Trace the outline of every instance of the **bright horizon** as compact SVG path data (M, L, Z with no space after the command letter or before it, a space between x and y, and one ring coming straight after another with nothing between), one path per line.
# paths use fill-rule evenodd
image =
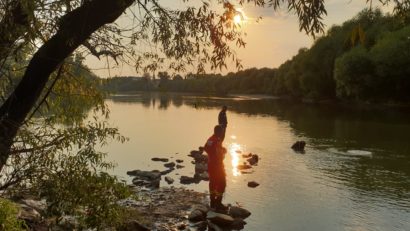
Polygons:
M244 37L246 44L245 48L234 48L238 56L242 61L243 69L254 68L274 68L278 67L287 60L296 55L299 49L305 47L309 48L314 42L314 38L299 30L299 22L295 15L284 10L274 12L272 8L259 8L247 5L240 7L246 17L242 27L247 36ZM339 25L355 16L361 11L370 6L364 1L331 0L326 2L327 16L324 17L325 31L334 25ZM97 75L104 78L118 76L142 76L141 72L136 72L135 68L126 64L120 63L118 67L113 60L108 63L106 59L99 60L93 56L88 56L85 63ZM218 73L225 74L229 72L236 72L237 70L233 63L228 63L228 68L222 70L212 70L208 69L206 73ZM186 73L191 72L196 73L195 67L188 67ZM179 3L174 3L177 5L171 5L168 7L178 7ZM257 24L256 19L259 17L263 17ZM167 71L163 69L158 71Z

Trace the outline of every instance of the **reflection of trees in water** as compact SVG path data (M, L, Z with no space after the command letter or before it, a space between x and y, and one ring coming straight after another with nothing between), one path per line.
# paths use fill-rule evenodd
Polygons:
M396 109L378 109L351 107L346 107L339 105L319 105L295 103L290 101L274 100L239 100L235 98L222 98L184 95L180 94L151 94L143 96L144 100L133 97L132 102L150 102L145 97L151 98L153 102L159 100L159 109L167 109L171 104L177 107L183 104L194 108L211 109L219 108L223 105L227 105L230 111L251 116L273 116L280 120L288 123L294 134L308 140L308 144L318 150L322 150L323 155L320 160L307 163L310 168L325 174L339 183L351 187L360 199L360 192L367 191L366 195L373 195L385 198L410 200L410 157L409 153L410 145L408 141L410 128L409 118L410 112ZM339 155L326 150L331 147L336 148L342 153L352 149L367 149L371 148L374 153L373 157L354 157L346 155ZM126 100L120 97L121 101L129 102L130 98ZM318 169L318 161L322 165Z

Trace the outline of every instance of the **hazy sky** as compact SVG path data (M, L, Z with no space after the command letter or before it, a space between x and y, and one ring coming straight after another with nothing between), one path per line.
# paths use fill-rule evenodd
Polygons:
M272 8L257 8L253 6L243 6L242 9L248 19L243 26L243 30L247 33L245 40L247 44L245 48L237 49L237 53L242 62L244 69L254 67L260 68L265 67L277 67L285 61L289 59L296 54L299 49L303 47L310 47L314 41L313 38L300 31L297 17L286 11L274 12ZM324 19L327 28L336 24L340 24L354 16L368 5L366 5L366 0L328 0L326 3L327 15ZM132 76L139 76L142 74L136 73L135 68L125 65L121 65L121 67L111 68L108 73L106 60L99 61L97 58L88 57L86 64L93 69L95 73L102 77L112 77L116 75L121 76L125 75ZM234 65L230 65L227 70L221 72L237 71ZM180 5L182 0L176 1L169 1L168 5L173 4ZM262 19L260 22L256 23L255 19L261 15Z

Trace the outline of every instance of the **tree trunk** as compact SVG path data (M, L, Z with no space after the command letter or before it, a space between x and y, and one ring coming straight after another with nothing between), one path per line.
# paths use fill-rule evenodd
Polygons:
M21 81L14 91L0 108L0 171L7 161L13 141L21 125L30 111L34 106L49 79L50 74L55 71L58 65L88 38L92 33L105 24L114 22L135 0L92 0L86 2L81 6L64 16L61 21L59 29L53 37L41 46L39 50L35 53L28 66Z

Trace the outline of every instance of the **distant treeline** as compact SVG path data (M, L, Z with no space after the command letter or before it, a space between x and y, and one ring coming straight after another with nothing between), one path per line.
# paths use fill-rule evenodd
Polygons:
M152 80L148 74L141 78L123 77L112 78L106 81L104 88L112 92L146 91L165 91L211 93L224 94L231 93L266 94L298 98L317 99L334 99L377 102L408 102L410 98L410 23L404 16L400 18L382 14L379 10L372 11L366 10L342 25L331 27L325 35L317 39L310 49L304 48L300 49L297 55L276 69L265 68L261 69L254 68L227 74L223 76L218 74L189 74L184 77L177 75L172 78L165 72L158 73L158 80Z

